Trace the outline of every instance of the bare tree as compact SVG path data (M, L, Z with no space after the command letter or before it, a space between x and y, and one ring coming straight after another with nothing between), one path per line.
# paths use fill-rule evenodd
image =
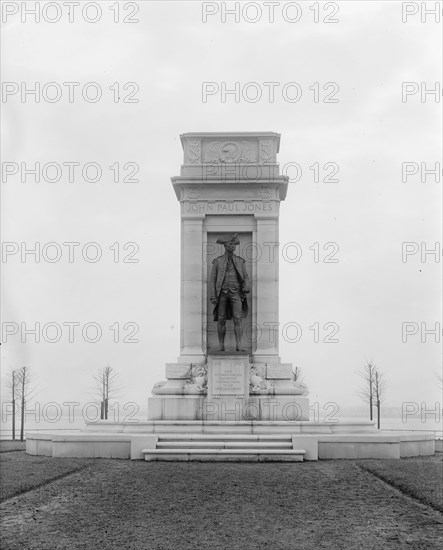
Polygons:
M296 366L294 366L292 370L292 381L296 381L300 382L302 378L302 372L300 367Z
M118 386L117 381L119 374L109 364L104 367L100 368L94 378L96 385L96 393L100 400L100 419L108 419L109 405L110 398L116 398L121 388Z
M34 382L35 382L34 377L29 367L24 366L16 371L15 377L15 389L16 395L20 401L20 441L24 441L25 412L26 405L32 397L36 390ZM14 430L15 428L15 420L14 422Z
M381 402L385 399L386 382L385 384L384 374L379 371L375 368L374 377L374 396L376 401L377 415L377 428L380 429L381 407Z
M17 392L17 370L11 368L7 376L4 380L5 385L10 391L11 400L12 408L12 440L15 440L16 422L16 410L17 406L16 402Z
M371 422L373 419L374 393L374 384L376 368L370 361L358 372L359 376L364 380L363 386L360 391L360 394L363 399L369 403L369 414Z

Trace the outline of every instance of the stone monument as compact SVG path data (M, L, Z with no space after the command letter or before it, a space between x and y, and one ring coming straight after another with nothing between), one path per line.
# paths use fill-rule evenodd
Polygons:
M177 362L166 365L166 380L155 385L148 401L148 420L130 422L105 420L88 422L80 433L58 431L26 433L26 453L58 457L90 457L171 460L299 461L338 458L395 458L435 454L435 437L434 433L376 430L374 421L332 419L322 422L309 420L309 405L305 387L292 381L292 364L281 362L278 345L278 231L280 202L285 199L289 179L279 174L277 160L280 136L272 132L246 132L242 133L188 133L181 136L185 156L180 175L171 179L181 207L181 330L180 353Z
M308 420L309 406L306 387L292 381L292 364L281 362L278 349L278 273L279 265L278 240L279 208L287 193L288 178L279 174L277 159L280 136L273 132L238 132L234 133L187 133L180 136L185 156L180 175L171 179L181 207L181 336L180 355L176 363L166 365L166 380L155 385L148 401L148 415L150 420L235 420L262 420L267 421L290 420Z

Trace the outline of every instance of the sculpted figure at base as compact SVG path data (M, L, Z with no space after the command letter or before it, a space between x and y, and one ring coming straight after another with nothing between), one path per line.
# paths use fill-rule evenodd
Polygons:
M242 329L241 324L243 318L248 314L248 306L246 294L250 292L250 285L244 259L234 254L235 248L239 243L236 232L231 235L219 237L216 242L225 246L225 254L214 259L212 263L212 269L209 284L210 301L214 306L213 319L218 322L218 336L219 344L218 351L225 351L226 320L233 319L236 344L236 350L241 352Z

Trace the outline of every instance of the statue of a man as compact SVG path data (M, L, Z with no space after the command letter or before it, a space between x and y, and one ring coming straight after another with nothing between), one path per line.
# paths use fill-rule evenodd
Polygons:
M225 246L225 254L214 259L209 283L210 302L214 305L214 321L218 321L218 336L219 344L218 351L225 351L226 320L233 319L236 344L236 351L243 351L241 347L242 331L241 327L242 319L247 316L248 308L246 293L250 292L249 278L245 268L245 260L234 254L235 248L239 243L236 233L228 236L220 237L216 242Z

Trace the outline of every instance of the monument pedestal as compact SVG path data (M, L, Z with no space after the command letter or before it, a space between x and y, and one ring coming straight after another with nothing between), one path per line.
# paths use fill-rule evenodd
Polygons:
M152 420L194 420L232 422L249 421L292 421L309 419L309 400L305 395L304 386L291 382L292 370L290 364L270 365L251 364L249 355L245 353L227 353L209 353L206 364L193 367L169 368L168 372L169 376L180 376L154 388L157 395L148 399L148 417ZM191 378L192 372L197 379Z
M252 421L267 421L271 422L282 421L292 421L309 420L309 398L302 396L259 396L246 399L233 396L226 396L210 400L206 397L183 396L181 397L171 396L148 397L148 416L150 420L157 421L161 420L170 421L176 420L183 421L214 421L229 422Z

